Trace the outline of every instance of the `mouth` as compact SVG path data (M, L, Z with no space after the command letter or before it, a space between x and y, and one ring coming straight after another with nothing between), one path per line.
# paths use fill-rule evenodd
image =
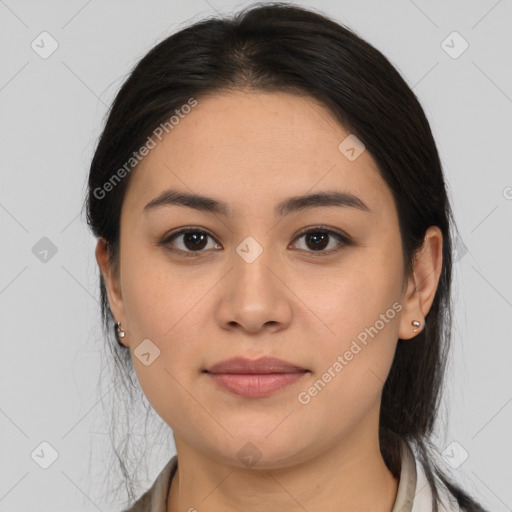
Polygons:
M264 357L254 360L237 357L216 364L203 372L223 389L240 396L251 397L265 397L300 380L309 370L288 362L276 358Z

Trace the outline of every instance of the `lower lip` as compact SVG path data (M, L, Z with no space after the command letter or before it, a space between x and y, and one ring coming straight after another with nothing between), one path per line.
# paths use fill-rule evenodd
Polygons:
M295 372L293 373L255 374L219 374L207 373L207 375L215 381L220 386L235 394L247 397L263 397L294 383L308 372Z

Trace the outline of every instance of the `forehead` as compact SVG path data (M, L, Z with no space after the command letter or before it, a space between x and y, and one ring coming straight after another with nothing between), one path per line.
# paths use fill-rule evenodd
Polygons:
M333 116L327 108L312 98L280 92L246 92L238 91L197 98L197 105L169 131L143 159L131 177L125 201L141 213L145 204L165 189L169 188L215 196L229 203L238 203L241 208L247 208L249 199L259 206L273 205L282 198L322 189L346 190L358 195L367 203L383 202L388 204L393 198L368 151L364 151L352 162L340 151L339 146L350 134Z

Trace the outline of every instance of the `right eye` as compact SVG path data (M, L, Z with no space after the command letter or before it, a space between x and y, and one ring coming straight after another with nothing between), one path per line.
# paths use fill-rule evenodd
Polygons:
M166 236L158 245L161 245L171 252L181 254L185 256L197 256L193 253L204 253L208 243L208 238L214 239L208 232L190 227L187 227ZM181 247L177 247L175 241L181 239ZM213 247L218 249L221 247L217 245Z

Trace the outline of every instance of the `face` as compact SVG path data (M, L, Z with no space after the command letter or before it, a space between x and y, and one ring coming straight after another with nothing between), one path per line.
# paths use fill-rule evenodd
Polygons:
M335 445L361 435L376 435L381 392L392 362L403 319L406 290L398 218L392 195L367 150L358 156L338 148L350 134L322 106L310 98L281 93L232 92L204 98L150 151L133 174L122 206L119 278L108 283L110 305L117 320L121 320L140 384L151 405L174 432L177 440L218 460L241 466L240 454L253 450L247 443L253 443L266 467L281 467L305 461ZM268 392L269 377L260 377L260 395L256 390L258 377L213 377L204 370L235 356L254 360L265 356L278 358L304 370L284 378L288 385ZM169 189L183 193L206 196L226 205L217 211L164 202L145 209L146 205ZM296 201L276 212L277 207L291 198L337 191L343 201ZM246 395L225 388L221 382L230 382Z

